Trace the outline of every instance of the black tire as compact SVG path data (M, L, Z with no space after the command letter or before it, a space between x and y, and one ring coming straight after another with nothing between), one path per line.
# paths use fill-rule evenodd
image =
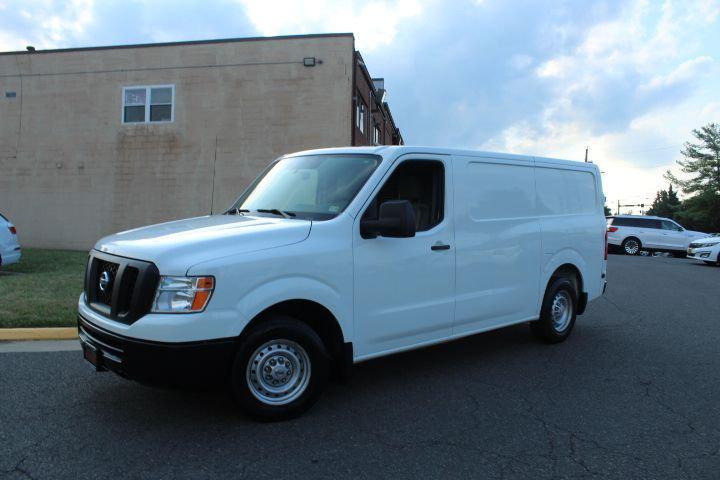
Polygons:
M329 373L329 357L322 341L316 332L307 325L291 317L283 316L275 316L263 322L253 329L242 342L237 351L231 372L230 385L234 397L244 411L253 418L264 421L277 421L295 418L307 410L318 400L328 381ZM266 401L259 397L265 395L269 397L276 395L263 387L276 380L275 366L281 370L276 381L289 383L276 387L289 389L293 385L300 385L294 391L295 398L288 393L285 397ZM268 373L267 380L257 378L256 371L264 372L266 368L271 368L273 373ZM248 369L250 361L255 367ZM282 404L270 403L288 401ZM293 379L297 372L297 380Z
M567 339L573 328L576 320L577 312L578 294L575 280L567 277L554 277L549 283L542 303L539 320L530 323L531 329L534 335L539 339L547 343L553 344L561 342ZM564 297L564 301L568 302L569 306L571 310L568 314L569 318L565 320L562 328L557 328L553 315L553 304L559 296Z
M642 243L638 238L634 237L628 237L622 242L621 249L625 255L640 255L642 248Z

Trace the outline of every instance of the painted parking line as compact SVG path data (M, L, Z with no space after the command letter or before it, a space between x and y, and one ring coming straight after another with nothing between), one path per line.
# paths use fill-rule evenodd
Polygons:
M44 352L73 351L82 350L79 341L75 340L34 340L32 341L4 341L0 342L0 353Z

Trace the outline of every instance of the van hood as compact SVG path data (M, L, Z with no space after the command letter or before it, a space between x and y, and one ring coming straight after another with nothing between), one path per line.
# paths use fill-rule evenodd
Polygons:
M190 267L198 263L226 256L279 247L303 241L309 234L311 227L311 221L296 219L288 219L257 216L225 215L210 215L158 224L126 231L105 237L98 241L94 248L99 251L120 256L154 262L162 274L173 275L184 275Z

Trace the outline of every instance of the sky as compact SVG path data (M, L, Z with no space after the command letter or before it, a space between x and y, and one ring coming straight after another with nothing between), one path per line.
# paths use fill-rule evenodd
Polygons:
M407 144L449 146L582 160L588 146L590 160L600 165L608 204L650 203L659 188L668 188L662 174L678 160L684 142L692 139L692 130L713 121L720 123L720 0L525 1L503 0L229 0L194 2L179 0L68 0L0 0L0 51L21 50L30 44L39 49L219 38L351 31L373 77L385 77L390 106Z

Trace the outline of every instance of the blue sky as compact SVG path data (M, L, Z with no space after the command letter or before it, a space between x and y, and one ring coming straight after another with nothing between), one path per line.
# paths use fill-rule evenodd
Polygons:
M690 139L692 129L720 118L720 0L553 2L494 0L389 0L385 1L313 0L231 0L194 2L184 1L0 0L0 51L23 49L26 45L51 48L230 37L352 31L372 74L385 77L394 115L408 143L466 147L582 159L585 146L590 146L590 158L602 167L609 204L647 201L665 184L661 174L677 160L683 142Z

